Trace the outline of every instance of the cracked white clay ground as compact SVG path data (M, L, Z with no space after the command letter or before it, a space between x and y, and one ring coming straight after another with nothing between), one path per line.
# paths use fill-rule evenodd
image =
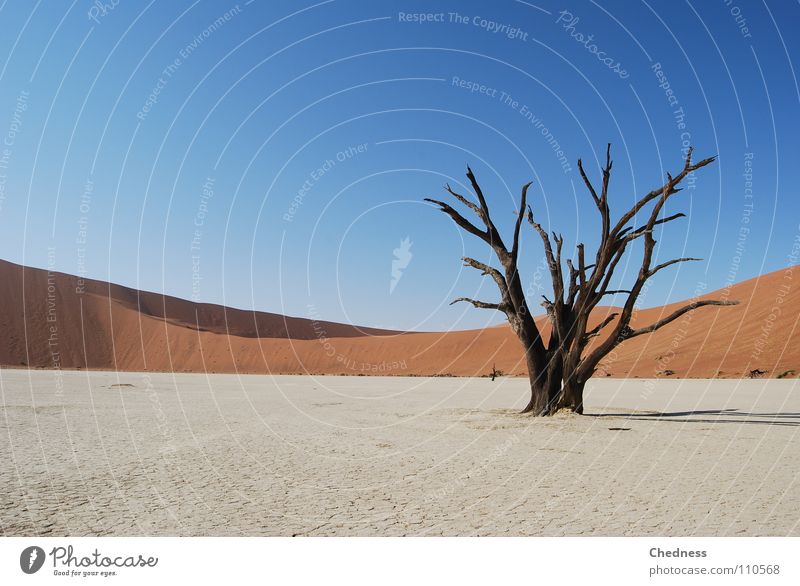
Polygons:
M0 375L0 533L10 535L800 535L800 389L797 381L595 380L587 386L587 411L601 417L564 415L540 420L517 414L512 407L524 405L527 380L513 379L249 376L182 374L101 373L4 370Z

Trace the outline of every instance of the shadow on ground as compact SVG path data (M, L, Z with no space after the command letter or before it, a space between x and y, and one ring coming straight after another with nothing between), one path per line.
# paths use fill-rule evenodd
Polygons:
M587 414L596 417L607 417L637 420L651 420L688 423L723 424L728 423L800 427L800 412L764 413L741 411L736 408L724 409L700 410L665 412L641 412L627 413L619 412ZM713 418L708 416L718 416Z

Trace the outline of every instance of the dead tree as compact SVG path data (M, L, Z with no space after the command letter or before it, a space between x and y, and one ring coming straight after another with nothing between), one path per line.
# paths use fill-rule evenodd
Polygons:
M467 301L477 307L497 309L504 312L525 349L531 388L531 399L523 411L546 416L566 407L582 414L584 385L605 357L623 341L658 330L687 313L703 306L736 305L737 301L695 300L647 326L632 328L631 323L637 303L646 282L661 270L679 263L700 260L695 258L677 258L652 266L656 241L653 230L658 226L686 216L682 212L661 218L661 212L669 199L681 190L679 184L691 173L713 162L713 157L692 163L692 149L688 150L682 170L675 176L668 174L666 182L642 197L613 223L607 195L612 166L609 144L599 192L583 170L582 160L577 161L581 176L600 215L600 240L593 264L585 263L585 245L579 242L576 247L577 264L571 259L563 259L563 237L553 231L550 235L534 218L533 212L526 200L530 182L523 187L511 252L507 251L491 219L485 199L469 167L467 175L479 201L479 206L446 186L447 191L476 213L486 227L485 231L477 228L450 206L440 201L428 199L451 217L459 226L487 242L494 250L504 268L504 274L471 258L463 258L465 264L493 277L501 291L501 303L488 303L460 297L452 302ZM552 327L550 338L546 346L528 309L517 270L520 227L526 214L528 222L541 237L552 282L552 299L545 297L543 304ZM643 256L634 284L628 289L610 289L614 272L630 243L643 240ZM627 296L620 312L610 314L593 327L589 327L591 313L605 297L616 294ZM648 219L638 228L633 223L642 212ZM606 337L598 342L602 335L607 331ZM644 209L651 203L649 213Z

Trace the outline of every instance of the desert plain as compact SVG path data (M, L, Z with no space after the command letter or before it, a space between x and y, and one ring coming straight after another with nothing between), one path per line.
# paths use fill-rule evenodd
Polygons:
M7 535L263 535L267 536L362 535L675 535L679 536L800 535L800 450L800 383L797 379L771 380L592 379L587 387L586 416L567 414L535 419L515 412L525 402L528 380L521 378L293 376L64 371L4 369L0 373L0 533Z

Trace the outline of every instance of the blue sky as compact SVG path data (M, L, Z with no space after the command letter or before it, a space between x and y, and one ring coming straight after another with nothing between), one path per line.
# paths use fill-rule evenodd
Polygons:
M690 141L699 156L720 156L669 208L690 214L659 235L659 258L696 255L706 260L660 275L641 300L645 306L675 301L784 267L800 229L799 168L800 98L795 70L799 42L791 27L800 20L800 5L789 2L547 2L445 2L289 1L105 2L50 3L8 0L0 5L0 172L0 258L207 302L375 326L422 330L478 327L503 321L500 314L447 303L459 295L496 299L495 286L458 262L463 254L489 260L489 252L421 199L442 196L445 181L465 190L464 168L471 165L488 195L497 222L509 230L522 183L533 180L531 200L539 222L564 234L567 252L580 240L590 248L597 238L597 215L576 171L579 156L595 178L607 141L613 144L612 210L619 212L682 164L682 147ZM547 290L538 236L525 231L522 270L533 306ZM620 273L621 283L636 273L636 253ZM400 262L393 255L406 237L411 243ZM403 265L392 288L393 260Z

